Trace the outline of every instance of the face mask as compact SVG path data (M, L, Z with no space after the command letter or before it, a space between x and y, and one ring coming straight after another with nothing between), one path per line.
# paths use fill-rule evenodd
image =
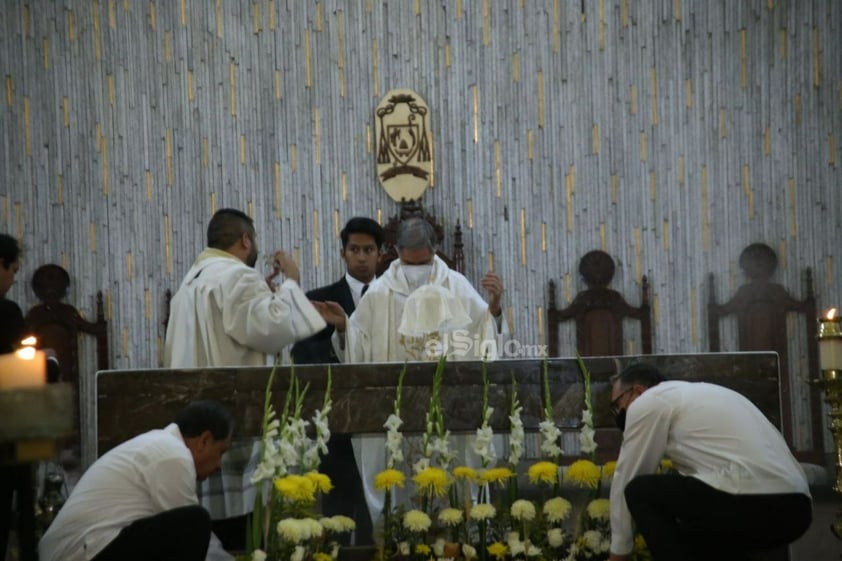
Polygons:
M623 433L625 428L626 422L626 416L627 412L626 409L621 409L614 417L616 425L620 430Z
M421 265L403 265L402 268L408 284L410 287L414 289L428 282L431 274L433 265L431 264L425 264Z

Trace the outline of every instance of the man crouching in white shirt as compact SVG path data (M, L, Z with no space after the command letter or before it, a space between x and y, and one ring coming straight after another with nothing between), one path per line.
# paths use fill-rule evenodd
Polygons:
M781 434L755 405L739 393L715 384L666 381L656 367L638 362L627 367L613 382L611 406L618 426L623 432L623 441L611 488L611 561L627 560L632 549L632 519L656 561L717 560L747 559L747 553L784 546L794 541L806 531L812 519L812 504L806 477ZM661 460L666 457L672 461L678 474L654 474Z
M40 542L39 549L41 561L112 561L155 560L203 561L207 554L211 536L210 515L197 501L195 481L204 479L219 468L222 456L229 447L234 424L231 414L217 402L198 401L188 404L167 427L142 434L110 450L86 471Z

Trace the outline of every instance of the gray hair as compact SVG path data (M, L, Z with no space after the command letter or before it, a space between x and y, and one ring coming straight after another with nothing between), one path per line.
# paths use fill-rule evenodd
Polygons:
M405 250L414 250L427 248L434 252L437 244L437 240L433 226L425 220L420 218L409 218L399 223L397 231L396 242L398 251Z

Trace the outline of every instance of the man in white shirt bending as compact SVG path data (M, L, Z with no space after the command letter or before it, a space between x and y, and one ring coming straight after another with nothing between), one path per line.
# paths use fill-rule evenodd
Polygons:
M643 363L629 365L615 380L612 387L612 411L623 434L623 441L611 488L611 561L628 560L633 544L632 522L644 538L656 561L747 559L747 553L786 545L800 537L811 524L812 506L806 476L780 433L756 406L739 393L717 385L665 380L656 367ZM654 474L663 457L671 460L678 474Z
M39 547L41 561L126 561L154 560L204 561L210 541L211 525L209 513L197 503L196 481L204 479L219 467L222 456L230 444L234 418L219 404L211 401L191 402L180 412L173 423L163 429L150 431L134 438L107 452L86 471L40 542Z

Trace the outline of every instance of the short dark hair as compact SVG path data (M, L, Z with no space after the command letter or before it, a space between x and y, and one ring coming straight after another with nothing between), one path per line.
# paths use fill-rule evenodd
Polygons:
M245 232L253 236L255 231L252 219L247 215L241 211L235 209L225 208L217 211L210 220L207 231L207 246L213 248L225 250L233 246L241 237Z
M211 400L192 401L179 412L175 419L183 438L197 437L209 430L216 441L227 439L233 433L235 422L229 411L218 402Z
M16 238L13 237L7 234L0 234L0 263L2 263L3 268L7 269L20 258L21 248Z
M347 245L351 234L360 234L369 235L373 237L379 250L383 244L384 240L384 232L382 227L373 219L365 217L352 217L346 224L340 234L343 250Z
M621 373L612 378L612 382L620 382L621 386L625 387L637 384L641 385L647 388L653 387L666 380L664 376L657 367L649 363L643 362L635 362L624 368Z

